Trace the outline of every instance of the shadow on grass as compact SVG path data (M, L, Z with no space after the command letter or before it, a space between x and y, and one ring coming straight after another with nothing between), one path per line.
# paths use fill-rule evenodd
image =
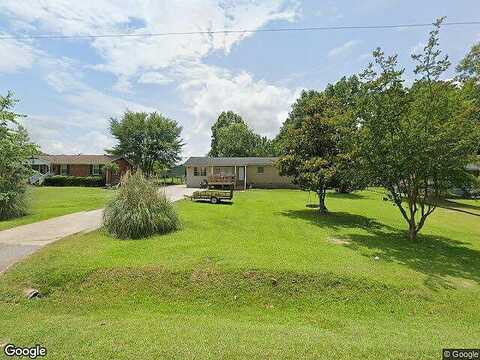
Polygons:
M333 192L329 192L327 196L328 198L345 199L353 200L356 199L360 199L365 198L365 195L364 195L360 193L345 193Z
M406 232L378 222L365 216L340 212L320 215L314 209L299 210L282 212L282 215L297 219L302 219L320 227L338 230L342 229L347 231L345 236L351 242L345 246L353 250L371 249L386 261L394 261L426 275L425 285L434 290L440 287L447 288L453 288L447 277L456 277L468 279L480 283L480 251L469 248L462 242L439 236L427 235L419 235L419 241L415 242L408 240ZM362 234L348 233L348 229L358 229L362 229L368 233Z
M191 202L193 202L193 203L209 205L213 206L218 205L226 205L230 206L233 205L233 202L221 201L215 204L212 203L208 200L196 200Z
M438 206L438 207L467 214L475 216L480 216L480 203L479 201L479 205L467 204L457 202L449 200L444 200L436 205Z
M295 219L300 219L308 221L313 224L317 225L321 227L326 227L334 229L334 230L360 228L368 231L375 230L385 230L383 231L392 230L397 230L395 229L364 216L343 212L330 212L320 215L318 211L314 209L303 209L301 210L292 210L281 212L282 215Z

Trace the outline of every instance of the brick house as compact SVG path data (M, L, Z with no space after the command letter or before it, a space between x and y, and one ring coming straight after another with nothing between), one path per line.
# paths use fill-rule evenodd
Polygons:
M115 184L119 182L122 175L132 168L130 164L125 158L106 155L51 155L43 154L31 159L31 164L32 168L42 174L49 176L57 175L83 177L90 176L104 176L107 184ZM103 167L110 162L115 162L119 166L119 170L117 174L112 174L108 171L104 172Z

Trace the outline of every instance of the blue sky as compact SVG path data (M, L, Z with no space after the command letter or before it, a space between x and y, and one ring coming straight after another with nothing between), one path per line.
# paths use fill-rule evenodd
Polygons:
M0 94L12 89L20 101L16 110L29 116L23 121L34 141L47 153L101 153L114 143L107 129L109 118L118 116L127 109L138 111L157 111L176 120L183 126L184 156L203 155L209 150L210 127L222 110L235 110L259 133L271 137L275 135L300 91L306 88L323 89L327 83L337 81L341 76L358 73L369 63L372 49L380 45L387 53L398 53L401 65L406 67L406 80L413 81L411 53L422 48L430 29L416 28L412 29L366 30L340 30L330 31L199 35L140 38L72 39L67 40L37 39L0 40ZM79 1L53 0L34 1L2 0L0 4L0 35L58 34L67 35L201 31L220 29L252 29L292 27L395 24L432 22L436 17L447 16L447 21L480 21L480 4L478 0L434 1L366 0L362 1L230 0L164 1L130 0L120 1L90 0ZM474 43L480 41L480 26L443 27L441 34L441 46L455 65ZM453 67L446 77L452 76Z

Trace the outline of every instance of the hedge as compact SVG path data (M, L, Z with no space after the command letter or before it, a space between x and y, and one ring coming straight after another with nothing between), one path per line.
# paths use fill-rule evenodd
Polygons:
M105 179L100 176L79 177L73 176L62 176L58 175L56 176L52 176L45 179L43 184L46 186L74 186L95 187L100 187L105 186Z

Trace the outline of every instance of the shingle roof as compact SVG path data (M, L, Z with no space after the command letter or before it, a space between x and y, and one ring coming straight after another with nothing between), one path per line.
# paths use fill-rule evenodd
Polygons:
M190 157L185 163L186 166L236 166L259 165L273 165L273 163L279 159L276 157Z
M95 165L100 164L104 164L112 160L113 157L106 155L85 155L79 154L81 155L39 155L38 158L48 161L53 164L76 164L89 165L91 164Z

